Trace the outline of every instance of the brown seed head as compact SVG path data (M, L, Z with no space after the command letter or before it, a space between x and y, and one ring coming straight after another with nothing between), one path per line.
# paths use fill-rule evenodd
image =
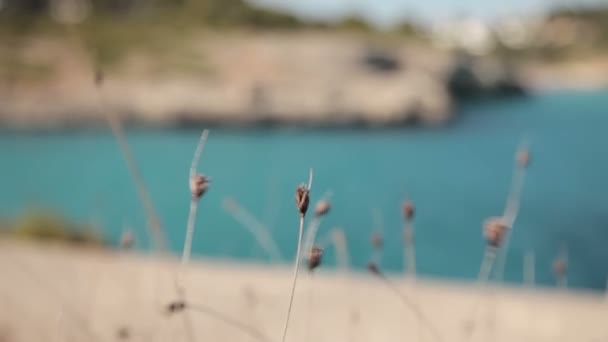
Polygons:
M190 178L190 189L192 198L197 200L201 198L207 190L209 186L210 182L209 178L201 174L197 174Z
M410 201L405 201L403 204L403 213L405 220L409 221L412 220L415 213L415 208L412 202Z
M368 271L374 275L381 275L380 269L376 263L372 261L373 262L369 262L367 266Z
M120 247L123 249L129 249L133 246L134 242L134 238L133 234L129 231L127 231L123 233L120 240Z
M564 259L558 258L553 264L553 270L556 277L561 278L565 276L567 272L567 264Z
M483 232L486 240L489 245L495 247L499 247L503 240L508 228L505 224L503 219L500 217L495 217L487 220L484 224L484 228Z
M325 215L330 211L331 207L331 205L329 201L325 200L321 200L316 204L315 209L315 216L320 217Z
M377 250L378 250L382 249L383 245L383 238L382 234L376 232L371 235L370 240L371 243L373 248Z
M295 197L296 205L302 217L306 214L309 204L309 192L308 188L304 185L299 185L296 189Z
M321 265L323 253L323 249L318 247L312 247L307 257L307 263L309 271L312 271Z
M527 148L523 148L518 152L517 157L517 162L519 166L523 168L527 168L530 162L530 154L528 149Z
M179 300L177 301L171 302L168 306L167 304L166 310L168 314L171 314L183 311L186 307L186 303L183 301Z

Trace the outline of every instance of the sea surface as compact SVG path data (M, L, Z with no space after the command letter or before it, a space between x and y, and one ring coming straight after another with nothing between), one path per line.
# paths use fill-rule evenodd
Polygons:
M271 230L286 264L295 256L299 219L294 202L294 187L307 180L309 167L315 168L312 201L331 194L332 212L321 221L318 239L323 242L332 228L341 227L346 234L351 267L362 272L371 256L370 235L374 229L382 229L385 239L381 265L389 272L403 272L403 255L401 202L407 198L415 202L416 258L418 275L475 280L485 248L481 233L484 219L503 214L518 146L524 141L529 145L532 156L521 198L521 207L513 231L505 272L505 281L522 283L524 254L535 253L535 282L551 287L555 282L551 266L556 256L567 251L569 286L601 290L605 287L608 273L608 90L555 92L531 97L471 104L461 108L458 119L444 128L419 127L376 130L351 129L335 130L283 128L247 129L212 129L199 168L212 179L211 188L201 201L193 244L193 256L273 262L248 231L226 211L223 202L231 197ZM0 218L13 219L36 209L53 210L76 222L94 225L107 240L115 243L125 228L134 231L138 248L149 249L144 212L116 142L108 130L38 134L0 132ZM171 249L179 253L182 249L189 207L188 171L200 130L127 130L128 139L166 231ZM324 258L326 267L335 266L335 250L328 244Z

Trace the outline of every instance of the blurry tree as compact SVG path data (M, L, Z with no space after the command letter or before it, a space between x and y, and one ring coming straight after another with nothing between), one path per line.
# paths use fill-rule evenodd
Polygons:
M373 30L369 23L362 18L357 16L348 16L336 24L337 28L355 31L362 32L369 32L373 31Z

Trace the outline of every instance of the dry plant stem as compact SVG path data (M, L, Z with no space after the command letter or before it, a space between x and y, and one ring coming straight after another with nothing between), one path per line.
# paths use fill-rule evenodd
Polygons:
M232 326L245 333L257 340L263 342L272 342L268 337L261 332L253 328L242 323L235 319L217 311L209 307L203 305L195 304L192 305L188 304L187 308L195 312L202 313L207 316L212 317L218 320L223 322L228 325Z
M100 111L105 114L105 116L118 143L136 187L137 192L146 214L148 231L150 235L155 250L163 253L167 253L167 248L166 237L163 231L160 219L154 206L150 195L144 183L130 148L127 142L122 124L119 119L113 112L106 110L104 100L99 86L98 89ZM185 327L189 341L194 342L192 326L188 317L184 314L183 318ZM171 269L171 273L175 288L178 297L183 298L184 294L179 284L175 270Z
M113 113L104 110L104 112L120 148L136 187L136 190L146 213L148 224L149 232L152 238L155 248L160 251L166 251L166 238L162 229L158 215L148 191L145 185L126 139L122 125L117 117Z
M298 271L301 258L302 241L303 237L304 222L305 210L303 211L299 208L301 211L300 215L299 230L296 257L294 264L294 268L292 285L288 307L281 341L284 342L286 337L290 319L297 280ZM312 167L309 171L309 179L307 187L307 191L306 196L309 196L310 191L312 187L313 175L313 170Z
M416 272L415 249L413 239L413 226L412 222L408 220L405 227L405 231L411 238L405 240L405 255L407 268L407 272L409 279L414 280L416 276Z
M443 339L437 330L433 325L430 320L426 317L417 304L410 299L405 295L387 278L382 274L378 274L377 278L378 277L387 288L397 296L405 307L414 313L418 320L423 323L432 335L435 341L443 341Z
M304 215L301 215L300 218L299 230L298 243L295 263L294 266L293 277L290 297L282 336L281 341L284 342L286 338L288 328L292 309L293 302L297 280L298 271L301 257L301 248L303 236L304 222Z
M525 176L525 168L518 165L516 165L514 170L511 184L511 188L503 216L505 224L508 228L503 246L501 249L501 254L498 260L496 270L496 280L501 282L503 278L505 265L509 249L510 239L515 221L516 220L520 205L521 192L524 184Z
M189 174L190 179L196 175L196 171L199 160L204 148L205 147L209 132L206 128L201 134L201 136L193 157Z
M309 253L309 252L314 244L314 243L320 223L320 217L315 216L310 223L307 228L304 240L304 254L301 258L305 258L307 253Z
M257 220L251 213L241 206L234 200L232 200L233 209L227 209L228 213L244 227L248 231L254 236L259 246L267 253L271 260L278 261L282 260L283 257L279 249L268 228Z
M188 219L186 235L183 248L182 257L181 261L182 265L185 265L189 262L191 253L191 248L194 231L197 211L198 205L198 199L192 198L190 204L189 217Z
M196 216L199 198L193 196L191 200L189 215L187 226L186 236L182 256L182 264L186 264L189 262L191 250L192 241L195 227ZM202 133L198 144L193 157L189 174L189 180L196 176L196 171L199 160L207 140L208 134L208 130L204 130Z
M349 261L347 245L345 235L342 229L336 227L331 233L332 241L336 249L336 253L338 265L339 265L339 269L346 273L349 267Z
M524 281L524 284L529 287L534 287L535 281L535 256L533 251L528 251L525 256L524 259L524 273L523 277Z
M478 285L484 288L487 283L497 254L498 248L491 246L487 246L485 250L483 259L478 276ZM481 293L477 298L471 312L470 316L471 330L468 335L469 339L472 335L476 327L474 323L480 305L481 297L480 299Z
M349 263L348 250L346 241L343 230L340 228L334 228L323 237L318 244L319 248L326 249L327 245L331 244L335 248L336 252L336 263L338 267L342 272L346 272L349 267ZM376 261L375 258L371 260Z

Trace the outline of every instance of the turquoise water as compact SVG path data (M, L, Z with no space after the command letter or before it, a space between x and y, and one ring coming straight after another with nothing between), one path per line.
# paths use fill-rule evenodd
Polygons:
M321 225L320 237L337 225L346 230L352 266L362 269L370 258L369 236L372 229L374 208L382 213L385 236L385 248L382 263L385 269L399 272L402 268L401 231L402 227L400 205L405 197L413 199L417 205L416 226L418 272L422 275L471 279L476 278L484 246L481 236L481 225L485 218L502 214L511 176L513 156L520 141L525 138L531 145L532 159L523 193L520 214L516 222L505 277L508 282L521 282L524 251L534 250L536 257L536 280L544 284L553 284L551 265L562 245L569 249L569 282L572 286L600 289L605 286L608 269L608 137L608 91L546 94L538 97L472 105L462 109L461 118L448 127L439 129L415 128L370 131L362 130L298 130L294 129L212 130L200 168L213 179L212 187L202 200L193 245L195 255L268 261L254 240L222 207L223 199L231 195L270 228L284 256L294 257L298 219L293 198L295 185L306 180L309 166L315 169L313 200L331 190L334 209ZM32 207L53 209L75 220L96 223L108 239L116 241L125 223L134 228L140 247L145 248L147 241L144 227L145 219L125 164L109 131L75 133L31 134L2 133L0 137L0 217L16 217ZM129 141L161 216L173 251L181 250L189 206L188 169L200 132L196 130L129 130ZM333 264L334 256L331 248L326 255L327 264Z

